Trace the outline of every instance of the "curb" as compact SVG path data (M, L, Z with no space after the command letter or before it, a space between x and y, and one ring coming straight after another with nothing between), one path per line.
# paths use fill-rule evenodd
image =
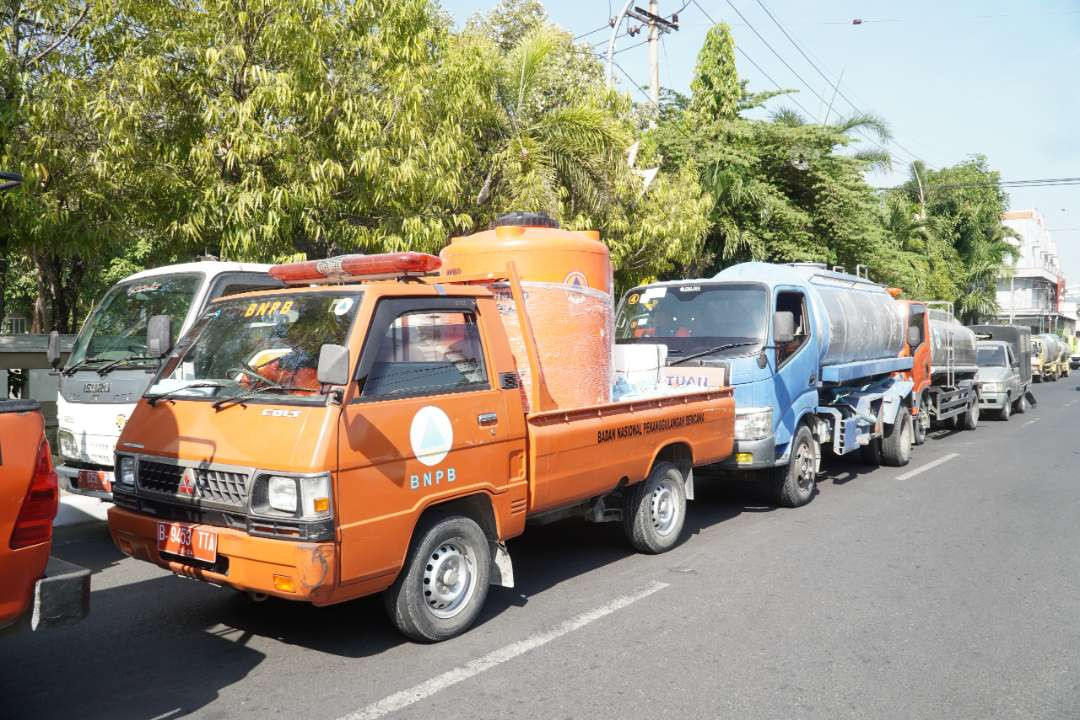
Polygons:
M80 496L62 492L58 512L54 522L54 527L71 526L92 523L102 523L107 521L107 511L111 503L95 498Z

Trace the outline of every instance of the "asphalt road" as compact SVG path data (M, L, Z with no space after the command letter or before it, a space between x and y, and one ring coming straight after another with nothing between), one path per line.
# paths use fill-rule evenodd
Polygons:
M1077 477L1080 388L1073 378L1033 387L1040 404L1006 423L985 417L975 432L935 432L906 468L870 468L846 461L832 462L811 505L796 510L778 509L752 488L699 479L684 543L669 554L651 557L629 552L617 526L566 522L532 530L510 545L518 588L493 588L480 624L460 638L432 647L405 642L391 627L377 598L324 609L272 601L256 605L234 592L179 578L115 552L101 524L59 530L54 553L94 570L91 618L77 626L42 635L0 639L0 718L286 717L317 718L638 718L1080 718L1080 484Z

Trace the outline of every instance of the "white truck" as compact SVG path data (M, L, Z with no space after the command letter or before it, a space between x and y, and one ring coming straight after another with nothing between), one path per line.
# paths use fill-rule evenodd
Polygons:
M73 493L112 500L113 463L117 440L136 404L159 367L169 348L148 349L147 331L153 317L168 316L176 319L170 330L171 345L199 318L207 303L218 297L259 289L283 287L283 283L267 275L268 265L230 262L206 261L160 267L131 275L113 286L91 312L77 337L65 367L58 374L59 391L57 401L58 443L62 464L56 468L62 487ZM49 342L49 361L57 369L61 360L55 332Z

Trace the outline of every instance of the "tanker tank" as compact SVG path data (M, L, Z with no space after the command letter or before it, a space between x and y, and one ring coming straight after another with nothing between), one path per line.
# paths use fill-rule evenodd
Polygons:
M1057 336L1050 333L1043 333L1034 337L1041 341L1045 349L1045 353L1044 362L1059 362L1063 354L1067 353L1067 345Z
M960 323L950 311L930 307L928 311L931 340L930 350L931 362L931 372L933 376L946 375L951 371L956 377L973 376L978 372L976 357L976 337L974 332ZM950 344L952 349L952 356L950 362L949 351Z
M897 358L904 346L905 324L902 306L882 286L865 278L829 270L824 265L812 263L777 265L755 261L730 267L715 276L715 280L764 282L780 287L789 285L805 291L817 320L814 325L825 330L819 341L821 366L828 366Z
M532 412L548 409L570 409L610 403L613 379L613 335L612 268L607 248L600 240L597 231L570 231L559 228L557 223L546 216L528 213L514 213L497 218L490 229L467 236L454 238L441 252L446 274L484 276L494 279L506 277L508 264L513 262L520 277L532 338L527 344L526 331L519 323L515 302L508 287L495 281L492 286L517 365L525 407ZM543 382L543 407L533 407L534 383L526 346L534 345Z

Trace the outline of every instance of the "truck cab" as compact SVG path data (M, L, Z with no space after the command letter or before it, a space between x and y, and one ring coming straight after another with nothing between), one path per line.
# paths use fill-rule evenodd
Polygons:
M901 405L910 408L911 381L889 376L895 372L912 368L912 358L899 356L904 329L898 307L881 287L859 277L833 272L820 265L777 265L753 262L730 267L713 278L656 283L628 290L620 304L616 322L616 341L621 344L664 344L668 366L723 368L736 392L735 452L720 466L735 471L759 471L759 476L776 484L780 502L791 507L804 504L812 497L820 464L822 443L831 443L838 455L866 447L868 459L882 462L882 439L888 439L883 462L905 464L910 453L911 417L899 421L901 438L891 439ZM871 357L859 354L859 344L875 347ZM859 326L873 331L859 337Z
M56 468L65 491L109 500L112 496L113 460L116 443L136 403L161 364L161 358L150 353L146 344L147 329L152 316L170 316L169 343L173 343L194 323L208 303L217 298L256 289L282 287L283 283L266 275L269 265L207 261L168 266L136 273L113 286L90 313L59 376L57 404L59 452L63 462ZM49 356L56 366L60 359L54 348Z

